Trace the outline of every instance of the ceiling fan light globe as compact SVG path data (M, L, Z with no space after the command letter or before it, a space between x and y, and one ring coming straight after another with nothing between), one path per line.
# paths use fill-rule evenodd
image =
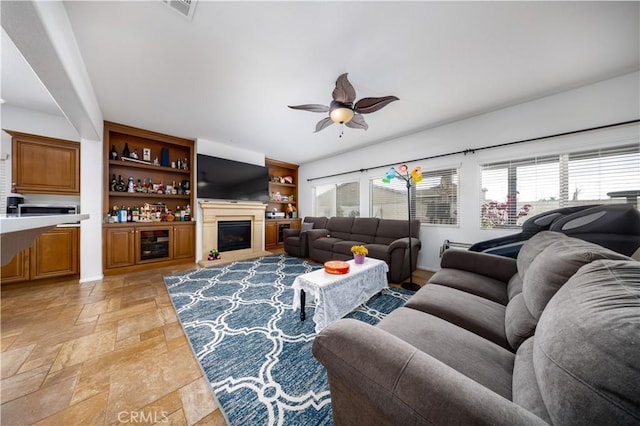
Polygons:
M349 122L354 116L354 112L352 109L345 107L339 107L331 110L329 115L332 121L336 123L341 124Z

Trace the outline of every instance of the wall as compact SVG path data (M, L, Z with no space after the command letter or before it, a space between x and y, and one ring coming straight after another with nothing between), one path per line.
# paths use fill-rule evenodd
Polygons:
M265 155L260 153L199 138L196 141L196 153L237 161L264 166L265 164ZM196 261L205 260L207 259L198 259L199 254L208 252L213 247L207 248L202 247L202 222L199 218L201 217L201 211L198 202L205 199L200 199L196 198L196 206L192 207L192 212L195 216L197 221L196 226ZM192 187L197 190L197 164L194 164L194 174L196 181L192 183ZM261 250L264 250L264 232Z
M26 201L30 203L37 203L76 204L81 206L81 212L90 214L90 219L81 222L80 243L80 282L93 281L102 277L102 231L101 227L102 211L101 207L102 201L102 145L100 141L80 139L77 132L64 116L58 116L4 104L2 104L0 128L66 140L75 141L81 144L81 177L81 196L31 194L26 196ZM1 147L0 152L1 158L9 157L6 161L2 161L1 167L6 167L7 180L0 189L0 198L6 201L6 195L10 190L12 169L11 164L11 136L5 132L1 132ZM2 212L5 208L3 203Z
M479 151L475 154L448 156L436 159L416 161L411 160L475 148L638 119L640 115L640 74L636 72L587 86L470 118L334 157L300 165L299 174L299 209L301 217L313 214L312 187L317 184L335 183L360 180L360 211L364 217L369 211L369 179L381 176L389 166L374 168L381 165L407 163L410 168L420 165L425 170L460 166L460 225L456 227L423 225L421 229L422 248L417 265L422 269L437 270L439 266L439 249L445 239L458 242L475 242L513 233L508 231L480 230L479 193L479 163L549 153L570 147L595 147L605 145L622 133L639 140L637 125L610 132L560 138L550 141L531 142L504 148ZM342 172L370 168L371 170L307 182L311 179Z

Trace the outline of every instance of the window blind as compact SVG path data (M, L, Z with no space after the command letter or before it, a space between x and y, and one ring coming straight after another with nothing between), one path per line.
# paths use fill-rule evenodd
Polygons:
M526 219L540 213L562 207L581 205L621 202L606 195L614 191L634 190L640 188L640 156L638 144L609 148L574 152L481 165L481 183L480 204L481 228L508 227L519 227Z
M341 217L360 217L360 200L359 181L338 184L318 185L313 188L314 194L314 215L330 217L334 216Z
M370 179L370 216L387 219L397 219L406 220L408 216L407 209L411 207L411 217L427 224L437 224L458 225L459 171L457 167L423 172L423 179L420 183L411 185L411 195L408 203L407 196L407 189L406 182L401 179L393 179L388 183L383 183L382 178Z

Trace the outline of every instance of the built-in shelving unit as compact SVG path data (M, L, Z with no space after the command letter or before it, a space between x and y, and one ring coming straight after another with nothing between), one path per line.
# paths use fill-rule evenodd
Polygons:
M191 261L195 262L195 221L180 221L177 212L189 206L193 213L194 207L193 175L194 145L192 140L181 138L110 122L104 122L104 196L103 207L105 218L116 208L140 208L147 205L154 209L162 209L162 218L175 220L156 220L110 223L106 219L103 225L104 240L104 274L125 272ZM138 181L142 182L160 184L165 188L170 185L178 193L137 192ZM132 177L135 187L134 192L113 191L112 180L114 176L118 182L121 177L126 184ZM122 158L125 145L130 152L138 152L138 159ZM112 149L117 153L117 159L111 156ZM145 151L149 153L148 159L143 158Z
M265 224L265 247L267 250L279 248L283 245L282 235L284 229L300 229L300 221L297 214L298 188L298 165L293 164L271 159L266 159L266 165L269 171L269 185L270 199L266 209L267 213L267 218ZM278 217L274 218L269 215L275 212L281 213Z

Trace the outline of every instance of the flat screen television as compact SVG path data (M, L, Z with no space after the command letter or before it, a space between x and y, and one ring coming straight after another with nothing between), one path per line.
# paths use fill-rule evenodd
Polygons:
M198 198L238 201L254 201L267 203L269 199L269 191L268 187L269 177L267 167L210 156L202 154L197 154L197 190L196 194Z

